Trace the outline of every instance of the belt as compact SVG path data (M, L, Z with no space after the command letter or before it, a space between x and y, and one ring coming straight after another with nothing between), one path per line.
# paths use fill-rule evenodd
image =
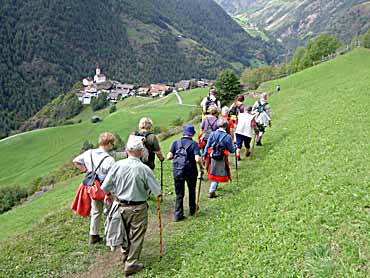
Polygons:
M133 206L140 205L146 203L146 201L133 201L119 200L119 203L124 206Z

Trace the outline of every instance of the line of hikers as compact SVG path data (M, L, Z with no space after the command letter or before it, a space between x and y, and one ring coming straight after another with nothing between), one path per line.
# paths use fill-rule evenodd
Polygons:
M154 122L149 118L142 118L139 123L139 130L129 136L126 148L127 159L116 161L109 153L115 142L114 135L106 131L99 136L99 148L86 151L78 156L73 161L74 165L86 175L78 190L72 205L72 210L85 217L90 216L90 245L103 241L99 234L99 229L105 203L107 207L107 215L105 223L106 245L113 249L120 248L123 258L125 276L129 276L145 268L139 261L148 221L148 207L147 200L151 192L159 201L162 194L162 190L153 173L155 166L155 155L161 162L161 172L164 159L158 139L151 131ZM243 106L244 96L238 96L236 102L230 107L221 107L221 103L217 99L217 91L211 90L209 94L201 103L203 111L203 117L197 142L192 139L196 133L195 127L191 125L184 126L182 138L173 142L166 158L173 161L173 175L176 198L174 221L180 221L185 219L183 204L186 182L189 194L189 216L195 215L199 207L196 201L196 190L197 180L203 180L204 169L207 169L207 178L211 182L208 198L217 198L216 191L220 183L231 181L231 172L229 164L229 153L236 153L236 159L240 161L241 157L242 144L246 147L245 157L251 156L251 142L254 130L256 145L262 145L261 140L266 126L271 125L270 111L266 94L262 94L260 99L252 106ZM222 116L217 117L220 111Z

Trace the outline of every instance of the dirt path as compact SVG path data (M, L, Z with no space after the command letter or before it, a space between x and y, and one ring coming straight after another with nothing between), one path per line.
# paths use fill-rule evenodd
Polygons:
M64 277L68 278L110 278L116 269L121 269L123 274L123 269L122 256L119 250L111 252L107 249L107 251L103 251L101 255L98 255L95 262L89 267L87 271L73 274L69 274ZM156 212L155 204L151 201L150 206L151 212L149 216L147 232L146 232L143 250L141 257L147 256L152 257L158 257L159 261L159 244L158 240L159 236L158 220ZM163 230L164 245L166 244L165 235L168 231L167 226L173 222L173 214L175 203L174 195L164 195L165 199L162 204L163 208L161 213ZM207 200L205 200L208 190L210 184L206 181L202 181L200 207L204 207ZM184 200L184 209L187 210L186 205L188 202L188 195L186 192ZM153 246L155 248L150 248L149 246ZM163 256L166 256L165 252Z

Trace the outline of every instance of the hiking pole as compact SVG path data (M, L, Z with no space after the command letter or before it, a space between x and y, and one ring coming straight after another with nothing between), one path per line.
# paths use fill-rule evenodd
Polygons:
M254 150L256 139L256 132L254 132L254 134L252 146L250 158L251 160L254 152Z
M160 204L161 202L160 197L157 197L157 204L158 218L159 224L160 240L160 260L162 257L163 251L162 253L163 248L162 233L162 221L161 217Z
M197 218L199 211L200 198L201 188L201 184L203 177L202 175L198 177L199 181L198 193L197 198L196 207L196 211L195 215Z
M160 173L160 178L161 186L162 196L163 194L163 160L159 161L161 162Z
M238 185L238 161L236 153L236 150L235 152L235 161L236 173L237 187Z

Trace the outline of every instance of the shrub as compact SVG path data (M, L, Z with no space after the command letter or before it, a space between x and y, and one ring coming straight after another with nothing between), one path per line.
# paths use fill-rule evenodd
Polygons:
M91 149L95 146L87 140L85 140L81 148L82 151L87 151L85 150Z
M116 105L112 105L109 110L109 113L113 113L117 111Z
M20 201L28 196L28 194L27 190L23 189L18 186L14 187L14 186L10 187L4 187L0 189L0 214L5 212L9 210L14 206L20 203Z
M173 127L180 126L183 124L184 120L180 117L178 118L176 118L172 123L172 125Z
M112 150L115 151L119 151L124 150L125 146L125 143L120 136L121 135L115 134L114 134L116 139L115 142L115 144Z
M362 39L363 47L368 48L370 48L370 28L365 34Z
M153 129L153 133L156 134L162 133L161 132L161 127L157 126L156 125Z
M93 98L91 102L91 106L93 111L101 110L102 109L106 108L109 104L108 98L107 100L108 94L106 93L101 93L98 98Z

